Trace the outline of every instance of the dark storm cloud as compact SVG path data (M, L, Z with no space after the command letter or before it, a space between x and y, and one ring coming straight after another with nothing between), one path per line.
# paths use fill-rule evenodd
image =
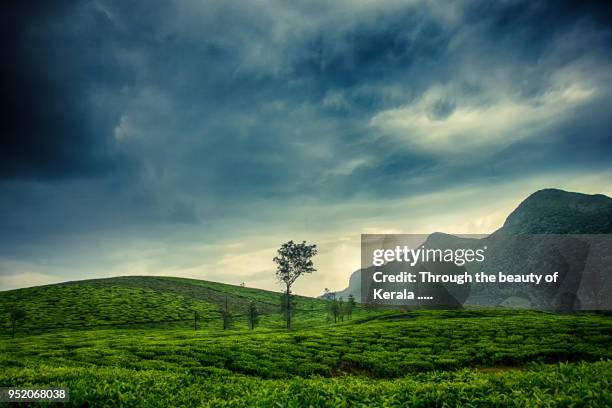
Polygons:
M145 236L152 239L181 241L202 238L188 228L199 228L216 237L236 235L245 223L285 223L270 216L306 202L322 206L353 200L379 200L416 195L472 183L513 181L531 173L607 169L606 157L611 149L609 108L612 96L610 11L604 3L586 2L472 1L448 3L379 1L298 2L266 1L257 3L224 1L136 2L102 1L14 3L2 13L3 56L2 85L3 128L0 149L0 216L2 255L42 260L84 237L107 236L118 242Z
M106 172L112 166L115 152L109 143L111 130L116 118L118 107L109 101L95 99L96 94L102 90L111 93L130 80L130 72L113 67L112 49L117 38L101 13L85 12L73 2L55 1L18 2L3 7L2 18L2 79L2 136L0 140L0 179L40 179L72 177Z
M312 39L306 41L304 49L300 49L294 64L296 76L305 77L313 81L323 92L330 88L354 88L366 83L383 84L403 79L418 66L422 70L428 66L432 66L446 50L453 29L444 27L442 22L428 20L424 10L410 8L401 12L368 19L364 22L352 21L345 27L338 28L328 27L323 31L314 34Z
M423 5L382 7L338 17L332 8L328 17L307 25L279 4L262 7L186 2L179 6L104 2L55 4L52 8L44 3L32 7L16 6L4 17L19 24L5 24L6 38L13 38L6 50L8 61L13 61L4 74L7 99L3 111L7 120L2 144L2 174L4 178L73 176L101 171L119 164L125 150L117 147L115 129L132 104L132 113L125 120L146 138L137 149L157 149L163 156L178 141L178 156L198 152L214 163L211 151L229 156L215 167L212 183L223 190L223 177L231 176L237 160L244 163L245 180L251 185L273 183L282 175L283 159L276 163L258 152L276 151L294 165L303 161L300 153L285 146L293 141L311 139L333 150L359 137L349 123L364 124L378 110L409 103L434 84L454 82L465 88L461 93L478 92L478 84L461 77L461 66L479 72L501 70L517 77L512 79L513 91L527 96L548 90L547 77L555 66L537 64L564 35L580 23L593 31L604 31L610 15L605 8L594 5L518 2L469 2L457 11L459 21L440 17ZM345 120L350 130L329 135L290 136L283 121L291 121L292 112L306 104L312 106L309 120ZM432 115L449 115L455 102L440 100L432 107ZM555 56L555 63L576 60L584 50L577 46L566 55ZM606 53L604 38L588 47ZM265 111L265 105L282 104L276 115ZM285 18L297 28L278 28ZM166 109L155 105L157 96ZM155 123L161 116L170 123ZM464 42L452 48L458 37ZM139 153L128 150L128 157ZM155 152L144 151L156 159ZM317 165L307 158L308 166Z

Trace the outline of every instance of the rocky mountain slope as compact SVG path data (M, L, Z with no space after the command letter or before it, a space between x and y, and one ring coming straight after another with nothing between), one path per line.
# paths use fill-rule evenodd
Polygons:
M463 304L494 306L520 306L544 309L570 310L581 309L599 309L607 304L612 294L611 238L603 234L612 234L612 198L602 195L590 195L554 189L544 189L530 195L508 216L503 226L485 239L469 240L439 233L430 235L424 244L428 248L464 248L489 246L492 254L483 265L466 265L466 270L471 274L479 272L495 273L500 270L528 273L534 271L555 270L561 274L558 284L525 289L510 285L472 285L468 293L455 285L446 287ZM361 300L361 269L352 274L347 288L336 293L337 297L346 297L350 294ZM545 238L528 234L546 234ZM388 265L392 269L401 265Z

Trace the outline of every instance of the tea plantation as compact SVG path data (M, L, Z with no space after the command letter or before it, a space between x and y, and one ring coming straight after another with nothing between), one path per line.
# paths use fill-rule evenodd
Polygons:
M186 279L130 277L69 283L0 293L0 311L6 316L0 341L0 386L61 386L70 388L70 405L167 407L172 406L287 406L292 407L325 406L418 406L612 406L612 318L595 314L558 315L546 313L492 309L449 311L367 311L357 306L352 318L336 324L328 318L326 300L296 298L295 329L287 333L283 326L278 293ZM260 325L249 331L244 314L251 301L262 313ZM7 313L16 306L26 309L26 318L19 323L13 339ZM227 303L234 317L231 329L223 330L218 311ZM194 310L201 318L195 331Z

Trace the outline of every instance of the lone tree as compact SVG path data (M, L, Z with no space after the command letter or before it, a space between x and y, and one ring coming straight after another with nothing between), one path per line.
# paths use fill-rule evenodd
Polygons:
M278 251L278 255L273 259L277 266L276 275L279 281L285 285L286 289L285 295L286 305L286 325L287 329L291 329L291 318L292 312L291 298L291 288L294 282L302 275L316 271L311 258L317 254L316 244L308 245L305 240L301 243L296 243L291 241L282 244Z
M12 338L16 337L15 336L16 324L19 321L25 320L25 319L27 315L24 309L23 309L19 307L16 307L9 311L9 318L12 328Z
M259 312L254 302L250 301L247 312L247 317L250 329L253 330L255 327L259 322Z

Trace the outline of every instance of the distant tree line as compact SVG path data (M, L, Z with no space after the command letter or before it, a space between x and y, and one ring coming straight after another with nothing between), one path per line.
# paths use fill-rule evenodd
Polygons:
M334 323L343 322L345 317L349 320L352 318L352 314L355 307L355 300L353 295L349 294L347 301L345 302L342 297L336 299L335 294L331 294L333 295L326 297L328 301L327 309L330 317L333 319Z

